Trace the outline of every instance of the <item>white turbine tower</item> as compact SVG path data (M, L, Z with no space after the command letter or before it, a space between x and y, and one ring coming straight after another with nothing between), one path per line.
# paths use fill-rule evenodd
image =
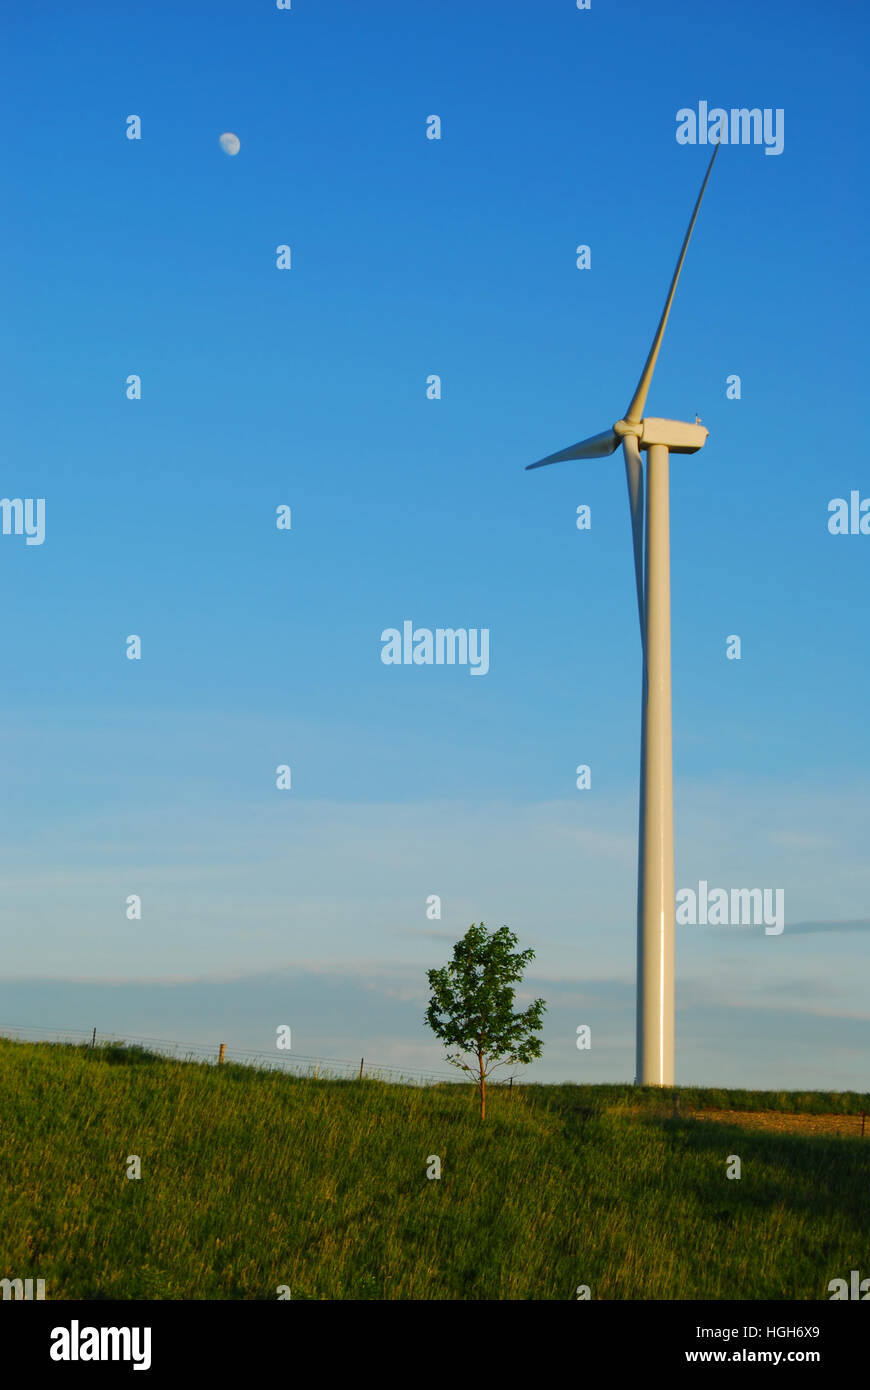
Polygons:
M643 372L625 415L611 429L527 466L531 469L563 461L610 456L622 442L631 513L637 593L643 655L643 676L638 874L637 993L637 1084L672 1085L674 1081L674 871L670 608L669 453L694 453L702 448L709 432L701 424L642 416L681 270L710 173L719 148L717 144L709 163L682 246L663 311ZM644 530L643 467L640 451L647 452L645 535Z

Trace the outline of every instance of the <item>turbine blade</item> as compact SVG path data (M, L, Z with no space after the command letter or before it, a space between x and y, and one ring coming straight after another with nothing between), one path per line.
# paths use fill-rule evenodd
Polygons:
M622 438L631 515L638 610L640 625L642 647L644 643L644 590L643 567L643 522L644 508L643 485L643 466L637 439L634 435L627 435Z
M682 246L658 328L636 390L624 418L627 422L638 423L641 419L671 307L687 250L709 177L720 146L717 142L708 166Z
M607 456L613 453L619 444L619 437L612 429L592 437L526 466L526 471L558 462Z

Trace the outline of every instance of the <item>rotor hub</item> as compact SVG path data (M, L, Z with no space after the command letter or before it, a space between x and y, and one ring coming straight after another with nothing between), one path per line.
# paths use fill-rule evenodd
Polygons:
M621 438L630 435L641 438L643 431L643 422L629 422L624 419L616 422L613 426L613 432Z

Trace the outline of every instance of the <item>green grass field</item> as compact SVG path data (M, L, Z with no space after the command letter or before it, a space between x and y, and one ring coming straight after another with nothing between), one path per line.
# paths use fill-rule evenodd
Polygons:
M481 1125L470 1086L408 1087L372 1081L313 1080L237 1066L174 1061L129 1048L0 1042L0 1183L3 1195L0 1278L44 1278L48 1299L276 1299L279 1285L288 1285L293 1299L575 1299L578 1285L589 1285L592 1299L828 1299L827 1282L856 1268L870 1275L870 1137L804 1137L674 1116L661 1094L627 1086L530 1086L490 1092L487 1121ZM679 1107L859 1115L870 1108L869 1095L684 1090ZM741 1180L726 1179L726 1158L735 1153L743 1160ZM141 1179L127 1178L128 1155L140 1156ZM441 1160L441 1179L425 1176L430 1154Z

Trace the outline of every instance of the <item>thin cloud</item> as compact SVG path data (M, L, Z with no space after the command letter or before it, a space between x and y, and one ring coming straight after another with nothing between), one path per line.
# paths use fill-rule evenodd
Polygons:
M839 932L858 932L870 930L870 918L862 919L846 919L838 921L807 921L794 924L786 924L785 931L790 934L809 934Z

